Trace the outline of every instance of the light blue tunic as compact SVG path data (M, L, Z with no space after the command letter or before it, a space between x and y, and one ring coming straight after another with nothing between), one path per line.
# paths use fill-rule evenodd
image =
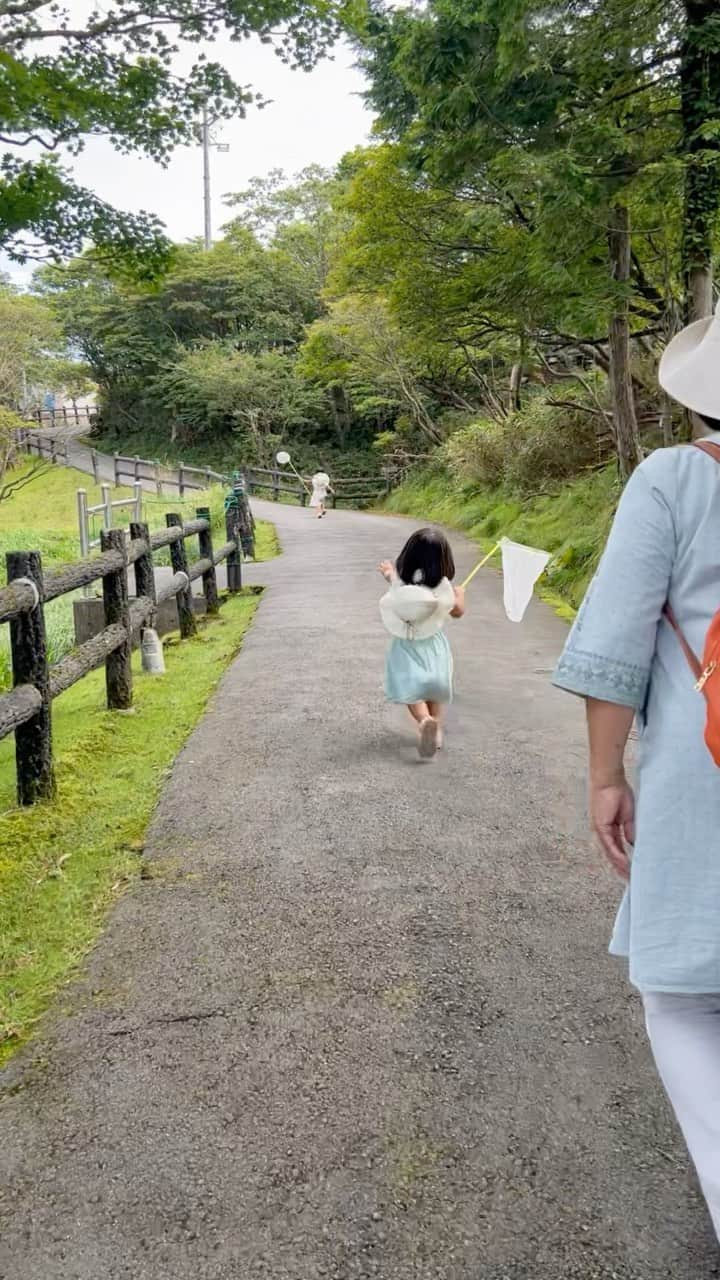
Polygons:
M417 640L393 639L387 648L385 674L385 695L389 701L406 705L429 700L449 704L452 700L453 660L449 642L443 630L429 637Z
M708 625L720 605L720 464L697 449L682 447L659 450L644 461L625 488L602 562L586 596L553 677L554 683L568 691L635 708L640 732L635 843L630 882L619 911L610 950L629 957L630 979L640 990L685 993L720 993L720 773L704 743L705 706L675 635L661 613L668 598L691 647L701 657Z

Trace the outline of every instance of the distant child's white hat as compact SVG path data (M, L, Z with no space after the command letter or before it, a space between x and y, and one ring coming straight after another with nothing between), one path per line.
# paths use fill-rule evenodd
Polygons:
M671 340L661 359L658 374L660 384L670 397L694 412L716 419L720 419L720 301L714 315L695 322L686 327Z

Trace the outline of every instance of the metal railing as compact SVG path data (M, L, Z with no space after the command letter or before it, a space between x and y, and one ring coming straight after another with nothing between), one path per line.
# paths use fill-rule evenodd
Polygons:
M102 502L89 506L87 490L81 488L77 490L77 502L80 548L82 557L88 556L92 549L100 546L101 536L91 537L91 518L101 514L103 522L102 526L105 531L115 527L114 512L129 509L133 512L134 521L138 523L142 520L142 484L136 481L133 486L133 497L118 499L111 499L112 486L108 483L101 483Z

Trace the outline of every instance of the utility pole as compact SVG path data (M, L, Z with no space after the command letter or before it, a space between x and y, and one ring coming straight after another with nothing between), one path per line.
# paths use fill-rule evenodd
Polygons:
M210 126L207 103L204 103L202 117L203 180L204 210L204 246L206 250L210 250L212 246L211 190L210 185Z
M216 121L210 119L207 103L203 104L201 124L196 127L196 135L202 144L203 162L203 198L204 220L204 248L209 251L212 247L212 220L210 170L210 154L212 148L220 153L228 153L229 145L225 143L220 143L215 140L211 131Z

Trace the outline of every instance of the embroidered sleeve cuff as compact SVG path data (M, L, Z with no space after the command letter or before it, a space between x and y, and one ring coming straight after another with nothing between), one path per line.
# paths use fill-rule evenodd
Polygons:
M633 708L638 711L644 706L650 672L643 668L583 651L566 651L559 660L551 681L557 687L572 693Z

